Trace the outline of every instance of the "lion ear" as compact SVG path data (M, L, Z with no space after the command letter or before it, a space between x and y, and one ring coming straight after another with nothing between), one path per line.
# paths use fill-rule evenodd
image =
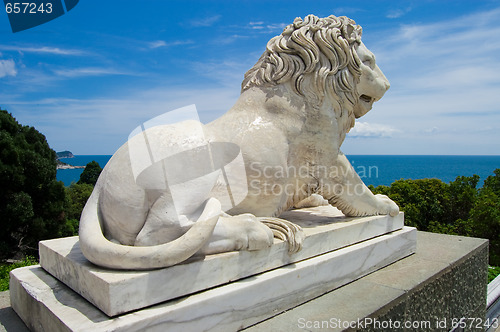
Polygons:
M354 35L354 27L350 24L349 24L345 26L346 39L351 40L353 39Z

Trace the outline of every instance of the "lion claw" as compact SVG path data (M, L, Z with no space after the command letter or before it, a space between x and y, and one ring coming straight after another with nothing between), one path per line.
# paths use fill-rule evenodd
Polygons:
M257 219L267 226L273 231L274 237L282 240L288 243L288 249L289 253L297 253L302 249L302 245L305 237L304 233L301 227L287 220L278 218L266 217L261 217Z

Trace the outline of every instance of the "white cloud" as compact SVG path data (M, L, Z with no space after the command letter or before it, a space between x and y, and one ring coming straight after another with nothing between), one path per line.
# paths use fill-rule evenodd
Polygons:
M373 137L392 137L393 134L399 132L399 130L387 125L373 123L363 122L356 122L355 126L351 130L348 134L348 137L372 138Z
M249 26L253 29L262 29L263 27L264 22L263 21L260 21L256 22L249 22Z
M288 25L284 23L276 23L266 24L266 23L262 21L258 21L256 22L249 22L247 26L247 28L254 30L260 30L258 31L265 33L276 32L280 32Z
M439 130L439 128L437 127L434 127L430 128L426 129L425 128L424 133L429 134L433 134L438 132Z
M270 24L266 25L266 28L270 30L281 30L283 29L288 25L284 23L278 23L276 24Z
M66 69L54 70L55 74L61 77L73 78L78 77L94 76L115 75L132 75L129 73L121 72L113 69L105 68L97 68L90 67L86 68Z
M10 76L16 76L17 74L15 63L13 60L9 59L10 60L0 60L0 79L1 77Z
M384 61L384 64L406 65L407 69L416 69L421 72L421 67L438 69L436 65L447 68L467 64L479 63L486 58L491 59L494 64L498 62L491 52L500 48L498 36L500 32L500 26L497 22L500 18L500 9L489 12L475 14L453 20L437 22L429 24L416 24L402 25L397 29L386 30L373 37L375 46L369 45L376 50L377 59ZM369 32L365 32L364 39L368 38Z
M195 43L191 40L183 40L179 41L167 42L163 40L158 40L156 41L150 42L149 41L148 46L150 49L154 49L164 47L170 47L172 46L187 45Z
M339 7L334 9L333 8L333 13L337 16L343 16L349 14L354 14L360 12L366 11L365 9L353 7Z
M220 15L216 15L208 17L201 19L199 19L191 20L190 24L194 27L207 27L211 26L218 21L221 17Z
M256 54L255 56L251 55L238 61L234 60L207 61L205 62L190 62L189 66L197 75L206 77L224 86L239 89L245 73L249 69L254 65L257 60L259 55Z
M161 40L156 40L158 41L151 42L149 43L149 47L153 49L161 47L167 46L167 43L165 41Z
M385 16L388 18L392 19L399 18L403 16L412 10L412 8L410 7L408 7L404 9L394 9L388 12L389 13Z
M57 55L81 56L89 53L81 50L75 49L63 49L56 47L45 47L47 46L39 47L25 47L5 45L0 45L0 50L10 51L14 51L30 53L52 54Z
M238 40L243 39L250 38L247 36L237 34L233 34L233 35L226 36L224 37L220 37L213 40L212 43L218 45L227 45L232 43Z

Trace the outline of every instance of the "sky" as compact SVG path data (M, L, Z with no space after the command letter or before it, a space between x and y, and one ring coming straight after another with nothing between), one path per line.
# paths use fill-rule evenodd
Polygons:
M379 66L391 83L391 88L366 116L359 119L341 147L345 154L406 155L500 155L500 1L448 1L444 0L388 1L259 1L214 1L114 0L110 1L82 0L75 8L55 20L22 32L12 33L7 15L0 12L0 107L9 111L21 124L33 126L45 135L50 146L57 151L69 150L78 155L111 154L125 142L132 130L142 123L168 111L195 103L202 122L208 122L224 114L237 101L244 73L253 66L265 49L267 41L278 34L296 18L312 14L322 17L333 15L350 17L363 27L363 41L375 55Z

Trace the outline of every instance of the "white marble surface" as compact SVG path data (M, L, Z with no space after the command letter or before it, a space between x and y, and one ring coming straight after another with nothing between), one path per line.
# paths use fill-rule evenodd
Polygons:
M190 260L178 265L167 268L148 271L119 271L100 268L88 262L79 249L78 237L49 240L40 242L40 264L44 269L74 290L110 316L138 309L256 274L350 245L402 228L404 218L402 213L395 217L383 216L359 217L346 217L339 211L331 206L323 206L286 212L281 216L303 227L305 237L302 250L294 254L289 254L286 243L276 239L272 247L258 251L241 251L218 254Z
M352 281L415 252L416 246L416 229L405 227L404 229L357 244L254 276L204 291L196 294L170 301L114 318L110 318L37 266L16 269L12 272L10 290L12 307L32 331L174 331L234 331L254 324Z

